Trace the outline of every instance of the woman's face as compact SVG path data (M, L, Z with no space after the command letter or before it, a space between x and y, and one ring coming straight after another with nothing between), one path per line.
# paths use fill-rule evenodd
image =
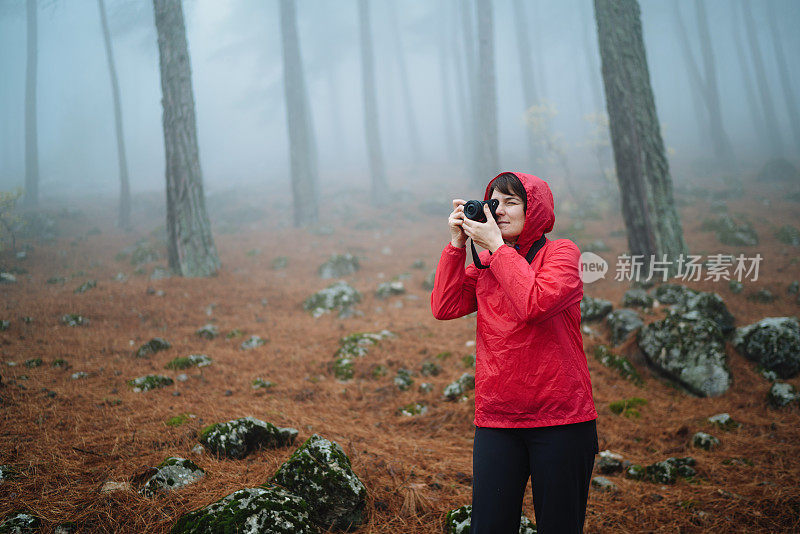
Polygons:
M514 242L522 232L525 220L524 204L521 198L514 194L507 194L495 189L492 194L491 198L499 200L499 204L496 210L497 219L497 223L504 241Z

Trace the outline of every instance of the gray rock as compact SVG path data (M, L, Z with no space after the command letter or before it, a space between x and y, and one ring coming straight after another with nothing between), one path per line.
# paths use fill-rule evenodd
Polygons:
M80 286L74 290L74 293L79 294L79 293L83 293L91 289L96 287L98 281L94 280L88 280Z
M607 450L603 450L598 455L599 457L595 463L595 467L598 472L602 474L610 474L623 471L623 457L620 455Z
M197 336L207 339L214 339L219 335L219 331L218 327L212 324L207 324L197 330L196 333Z
M614 345L618 345L627 339L633 332L642 327L644 323L635 310L627 308L623 308L610 312L606 317L606 321L611 331L611 340Z
M173 384L174 382L171 378L160 375L145 375L128 381L127 384L132 387L134 392L144 392L159 388L162 388Z
M424 403L418 402L414 402L401 407L397 410L399 415L408 416L424 415L428 410L428 406Z
M466 505L459 508L449 511L445 518L445 534L470 534L472 505ZM538 532L535 524L533 523L523 514L520 520L520 526L518 534L535 534Z
M303 306L305 310L311 312L315 318L334 310L339 310L339 317L346 317L352 315L352 309L357 303L361 301L361 294L344 281L339 281L318 292L311 296L304 302Z
M737 329L733 341L735 348L747 358L757 363L763 368L776 373L781 378L790 378L796 376L800 370L800 325L796 317L769 317L747 326Z
M692 444L696 447L701 448L706 450L710 450L719 446L719 439L709 434L702 432L698 432L694 434L692 440Z
M730 289L732 293L737 294L741 293L744 287L742 283L738 281L734 280L730 280L729 283L729 289Z
M697 292L681 284L666 283L662 283L651 290L651 296L663 304L671 305L676 304L684 304L689 296L695 295Z
M78 326L84 326L89 324L89 320L80 315L76 314L67 314L62 316L61 320L62 324L73 327Z
M683 300L675 304L672 308L675 311L682 314L693 313L700 315L714 322L720 329L724 337L727 336L733 332L735 328L735 319L729 311L723 300L718 294L711 292L698 292L691 290L687 291Z
M186 369L192 367L202 367L209 366L213 362L211 358L204 354L193 354L186 357L179 357L172 360L165 365L165 369Z
M274 448L291 445L299 432L294 428L281 428L269 423L250 417L245 417L227 422L213 424L203 429L200 434L200 443L211 452L219 456L237 459L243 458L253 451L260 448Z
M712 397L722 395L729 387L731 378L727 366L722 333L715 323L696 314L679 314L671 311L663 320L654 322L642 328L638 336L638 344L650 365L694 394L703 397Z
M169 349L171 347L170 343L163 339L164 338L155 337L140 347L136 352L136 357L143 358L160 351Z
M399 280L384 282L378 285L375 295L380 299L384 299L394 295L401 295L405 293L405 288L403 282Z
M6 272L0 272L0 284L11 284L16 283L16 278L13 274Z
M728 215L724 214L714 219L708 219L704 220L701 228L704 230L711 230L715 231L718 239L721 243L734 246L754 246L758 244L758 237L755 230L749 222L738 222Z
M248 350L256 348L262 346L266 344L266 340L257 335L253 335L243 342L242 342L240 346L242 350Z
M76 380L86 378L90 375L86 372L80 371L75 373L74 372L71 376L71 380Z
M446 400L453 401L461 399L466 392L474 388L474 375L465 372L459 379L453 382L446 387L443 393L443 396Z
M763 288L759 290L751 293L747 297L747 299L754 302L763 303L770 303L774 302L778 298L769 289Z
M22 512L16 512L6 517L0 524L0 533L5 534L31 534L38 533L41 522L39 518L31 514Z
M360 268L358 259L350 253L340 254L332 255L330 259L320 266L318 270L319 276L324 279L339 278L355 273Z
M311 507L313 521L321 527L342 530L356 529L365 520L366 488L352 470L349 459L339 445L314 433L279 469L271 481L302 497Z
M602 491L613 491L617 490L617 486L607 478L600 476L596 476L591 479L591 486L598 489Z
M600 320L613 310L613 305L610 301L598 298L594 298L584 295L580 303L581 317L582 321L591 321Z
M623 297L622 304L624 306L637 306L647 308L652 307L653 303L653 299L643 288L633 288L626 291Z
M693 467L696 463L694 459L690 457L684 457L682 458L670 458L644 467L634 464L630 466L626 472L626 477L638 480L642 480L660 484L674 484L678 476L689 477L693 476L697 473Z
M790 294L796 294L800 293L800 281L796 280L795 280L791 282L787 288L787 293Z
M394 385L402 391L408 390L413 384L414 381L411 375L411 371L407 369L401 368L398 372L393 381Z
M241 489L206 507L182 516L171 530L171 534L216 534L224 532L233 532L245 534L316 534L317 530L311 522L311 511L307 502L282 488L274 486Z
M796 227L789 225L784 225L775 232L775 237L782 243L790 245L796 247L800 246L800 232Z
M710 417L706 420L711 424L716 426L723 430L729 431L739 427L741 424L732 419L728 413L721 413Z
M168 492L188 485L198 480L204 476L205 472L204 470L189 460L178 457L169 457L156 468L157 472L147 480L140 491L145 496L152 497L161 492Z
M781 408L793 403L800 401L800 395L794 387L790 384L782 382L774 382L767 394L767 401L769 405L775 408Z

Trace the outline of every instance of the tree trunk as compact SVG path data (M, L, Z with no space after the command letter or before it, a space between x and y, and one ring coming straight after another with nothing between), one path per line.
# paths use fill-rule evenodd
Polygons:
M379 205L387 204L389 193L385 173L379 133L379 126L374 73L374 68L369 7L367 0L358 0L359 23L360 29L361 58L363 89L365 130L372 181L372 200Z
M190 64L181 0L153 0L159 50L166 164L168 258L171 270L177 274L190 277L208 276L216 273L220 266L206 211L196 129L195 109L191 79Z
M24 206L34 208L38 206L39 173L38 156L37 110L37 60L38 56L37 43L37 0L27 0L26 4L27 10L27 52L26 75L25 112L25 154L26 168Z
M459 43L463 43L464 39L460 39L459 27L457 20L463 7L459 0L453 0L453 10L454 16L452 26L452 37L451 41L456 93L458 100L458 112L460 138L462 150L461 164L464 175L469 175L467 165L472 163L472 156L474 152L474 143L471 130L473 117L469 89L469 81L465 73L465 67L466 53L462 53Z
M766 2L767 10L773 45L775 51L776 59L783 91L795 144L796 149L800 152L800 116L798 112L796 101L796 95L792 90L785 56L779 31L777 25L774 2Z
M680 11L680 0L672 0L673 12L674 18L678 32L678 41L680 44L682 54L689 76L691 101L694 113L694 121L698 129L698 138L699 146L705 147L707 140L711 135L707 110L704 104L703 88L703 84L698 66L691 49L688 33Z
M468 154L469 159L468 163L469 167L468 175L473 183L479 183L484 179L480 172L480 159L478 116L478 90L477 86L478 78L476 67L475 37L474 24L472 14L472 2L468 0L462 0L458 2L462 26L463 48L465 63L468 109L468 126L467 131L469 147Z
M529 26L522 0L513 0L513 12L517 37L518 53L520 62L521 76L524 104L523 112L536 104L539 100L537 95L532 66L532 61L528 36ZM537 166L538 152L536 148L538 146L532 130L526 126L528 166L532 173Z
M293 219L295 227L317 223L318 218L317 166L313 140L313 133L297 30L295 0L280 0L279 4L282 38L284 82L287 126L290 149L290 163L293 199Z
M476 0L476 14L478 30L478 68L479 78L478 82L477 117L478 154L479 160L477 185L485 184L488 180L496 175L499 170L499 164L497 122L497 100L495 82L493 17L491 0Z
M603 113L604 109L602 87L601 89L600 70L597 60L597 49L593 45L596 41L592 39L591 35L592 27L590 22L592 9L590 3L586 2L580 9L583 27L583 37L584 53L587 65L587 71L589 74L589 81L592 91L593 113Z
M768 136L767 129L763 114L759 110L753 82L753 76L750 67L742 42L742 36L745 30L743 26L742 14L739 6L734 4L732 9L733 23L733 41L735 45L740 66L740 70L742 77L742 84L745 89L745 93L749 111L753 125L753 131L756 135L761 148L766 150L766 141Z
M390 0L388 3L391 31L393 35L396 52L395 54L399 71L401 90L406 110L406 120L408 129L409 139L415 164L418 164L422 158L422 152L414 107L409 84L409 78L408 71L405 60L402 38L397 20L397 14L395 0Z
M440 30L438 33L439 40L438 44L439 68L441 84L443 132L445 139L445 144L449 161L454 163L457 159L457 154L454 115L451 106L453 102L453 97L451 81L451 65L449 61L447 49L447 40L449 25L449 19L447 11L447 3L442 3L441 8Z
M118 222L118 227L129 231L131 225L130 221L131 207L128 169L124 140L119 86L115 66L112 47L104 2L104 0L98 0L98 4L111 82L115 121L115 127L118 151L118 158L120 181L120 192Z
M754 66L757 85L766 122L769 145L769 149L773 157L779 157L783 155L783 143L771 94L764 67L754 20L749 2L744 1L740 3L743 11L745 26Z
M733 162L734 156L730 141L724 129L719 100L719 93L717 85L715 61L711 44L710 33L705 6L701 0L695 0L695 4L704 70L704 94L709 116L713 147L716 161L729 167Z
M671 180L653 97L643 40L639 6L637 0L595 0L595 9L606 99L620 191L623 217L626 225L629 247L632 255L643 255L644 265L649 267L651 254L660 261L665 253L669 262L670 272L674 273L678 256L686 252L681 225L674 203Z

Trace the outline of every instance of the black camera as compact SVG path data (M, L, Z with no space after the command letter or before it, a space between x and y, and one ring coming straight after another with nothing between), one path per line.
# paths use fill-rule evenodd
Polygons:
M495 199L491 199L487 201L470 200L465 203L463 207L463 210L466 217L472 220L483 223L487 221L484 211L484 205L488 204L493 217L497 220L496 210L499 205L499 200Z

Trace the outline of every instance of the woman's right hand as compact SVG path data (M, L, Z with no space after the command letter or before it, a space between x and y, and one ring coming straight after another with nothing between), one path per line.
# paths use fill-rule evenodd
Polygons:
M464 248L466 244L467 236L464 232L462 225L465 216L463 211L463 207L466 201L459 199L453 199L453 208L454 208L449 217L448 222L451 234L451 245L457 248Z

